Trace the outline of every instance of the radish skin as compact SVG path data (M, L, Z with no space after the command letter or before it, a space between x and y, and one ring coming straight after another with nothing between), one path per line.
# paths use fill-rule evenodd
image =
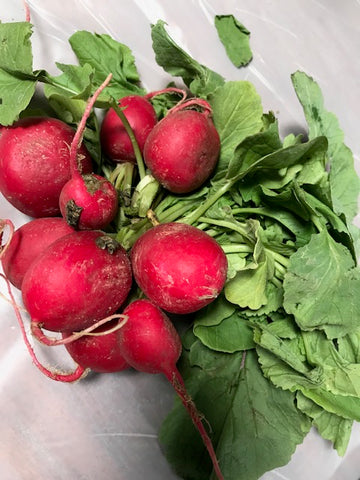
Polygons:
M182 102L169 111L167 115L154 127L147 138L144 148L144 161L154 177L168 190L173 193L180 194L192 192L201 186L209 177L214 170L220 153L220 137L211 119L211 107L207 102L193 99L186 102ZM203 112L185 108L198 104L202 107L206 106Z
M139 237L134 244L130 253L134 277L138 285L148 298L161 308L169 313L186 314L192 313L209 304L219 295L225 284L227 273L227 261L226 256L219 244L206 233L193 226L180 223L172 222L154 226Z
M67 331L80 331L96 322L113 314L119 309L129 294L132 283L131 265L126 251L115 241L100 231L83 230L74 232L59 239L47 248L31 265L25 275L22 286L22 296L24 304L31 318L32 323L50 331L62 332Z

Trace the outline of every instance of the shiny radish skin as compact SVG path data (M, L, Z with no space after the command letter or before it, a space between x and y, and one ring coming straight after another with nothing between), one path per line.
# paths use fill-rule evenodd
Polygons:
M121 163L126 162L136 163L136 159L132 143L121 120L114 109L110 108L103 119L100 132L101 145L107 157L113 161ZM141 153L143 152L144 145L147 137L157 122L157 118L156 113L150 101L143 97L138 95L132 95L121 98L118 103L119 107L123 108L123 112L133 132Z
M1 259L3 270L7 278L16 288L21 289L23 279L28 269L34 260L49 246L58 239L75 231L61 217L45 217L31 220L16 229L9 245Z
M101 231L84 230L75 232L59 239L47 248L45 252L34 261L26 273L22 285L22 296L24 304L31 318L32 323L49 331L68 332L80 331L92 325L96 322L113 314L120 308L129 294L132 283L131 265L126 251L116 242Z
M102 373L111 373L125 370L129 368L128 364L121 353L119 343L119 329L104 335L86 335L65 345L68 352L76 363L85 369L89 369L95 372ZM108 330L116 325L118 321L110 321L98 328L92 332L97 334ZM64 333L62 338L66 338L68 334Z
M227 258L220 245L206 233L190 225L172 222L154 226L138 238L134 244L130 254L134 277L138 285L148 298L165 311L178 314L187 314L197 311L210 303L219 295L223 288L227 277Z
M146 140L144 148L144 161L154 177L170 192L180 194L192 192L201 186L209 177L216 166L220 150L220 140L219 135L209 115L198 111L185 109L170 113L157 123Z
M224 479L219 466L215 451L210 438L202 422L203 417L198 411L194 402L188 393L181 375L176 366L182 350L182 346L180 337L171 321L164 312L147 299L140 299L132 302L124 309L123 314L127 317L127 321L119 331L120 349L125 359L131 367L141 372L156 374L160 373L164 374L175 390L191 418L201 437L212 461L215 474L219 480Z
M64 186L60 194L59 203L61 213L66 222L73 227L81 230L90 229L103 229L108 226L115 217L118 210L118 195L116 190L112 183L102 176L95 174L88 174L86 175L74 175Z
M28 117L15 122L11 127L2 127L0 138L0 191L13 206L23 213L34 218L54 216L60 216L59 199L61 189L71 177L70 164L70 145L75 133L71 127L58 119L46 117ZM85 146L81 146L77 158L81 173L90 173L92 169L92 161L90 155Z

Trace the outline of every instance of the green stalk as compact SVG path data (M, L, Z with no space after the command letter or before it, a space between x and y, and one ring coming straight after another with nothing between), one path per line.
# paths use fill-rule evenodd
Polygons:
M221 247L225 253L252 253L253 249L249 245L243 244L221 244Z
M216 203L217 200L221 198L221 196L228 192L235 182L231 180L229 180L224 184L204 201L203 203L190 214L182 219L182 223L186 223L191 225L198 221L211 206Z
M201 216L196 219L200 222L218 226L233 230L240 234L243 237L253 246L254 242L253 238L252 238L248 236L248 232L244 227L243 229L241 225L239 222L235 223L224 220L213 219L211 218Z

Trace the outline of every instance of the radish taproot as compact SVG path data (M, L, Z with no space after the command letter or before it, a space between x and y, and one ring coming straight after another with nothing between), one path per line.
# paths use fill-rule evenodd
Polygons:
M22 285L22 296L24 304L31 318L32 330L39 339L39 329L61 332L68 331L77 332L114 313L121 307L130 292L132 281L131 265L126 251L112 238L100 231L85 230L76 231L57 240L53 243L31 264L24 277Z
M105 115L101 127L100 134L101 144L105 154L114 162L136 162L136 158L132 142L122 121L115 110L116 109L110 108ZM138 95L129 95L119 100L118 105L122 110L133 132L141 153L142 153L146 139L150 132L157 122L157 118L155 110L149 100L142 96Z
M181 339L174 326L164 312L150 301L146 299L140 299L132 302L124 309L123 313L127 320L118 332L120 343L120 349L124 358L132 368L142 372L155 374L160 373L164 374L174 388L199 432L213 462L213 467L218 479L223 479L211 440L202 422L202 417L188 393L181 375L176 366L182 350Z
M25 274L33 261L50 245L56 240L61 237L72 233L73 229L60 217L44 217L31 220L15 230L8 247L1 257L2 266L5 274L8 279L16 288L21 289L22 282Z
M186 102L181 102L170 110L164 118L160 120L147 137L144 148L144 161L154 177L168 190L173 193L180 194L192 192L201 186L209 177L214 170L220 153L220 140L219 135L211 119L211 106L202 99L193 99ZM203 106L203 111L189 109L193 105Z
M105 80L89 99L84 112L70 146L70 159L71 177L62 189L59 198L59 205L61 213L69 225L79 229L102 229L109 225L115 217L118 210L118 194L113 184L104 177L96 174L81 174L76 159L81 146L87 120L92 110L99 95L109 83L113 74L109 74Z
M129 367L120 350L119 345L119 330L109 331L111 328L116 326L117 320L112 320L94 330L91 334L84 335L70 343L64 345L74 361L85 369L89 369L96 372L103 373L111 373L125 370ZM63 332L63 338L67 338L68 334Z
M21 212L34 218L60 215L59 202L59 196L62 188L70 178L70 145L75 133L71 127L58 119L46 117L29 117L19 120L11 126L2 128L0 138L0 191L9 202ZM90 155L85 146L82 146L78 153L76 160L82 173L90 173L92 169L92 161Z
M193 226L174 222L155 225L139 237L134 244L131 250L131 259L134 277L138 285L148 298L167 312L181 314L187 314L198 310L209 304L219 295L225 284L227 273L227 258L219 244L207 233Z

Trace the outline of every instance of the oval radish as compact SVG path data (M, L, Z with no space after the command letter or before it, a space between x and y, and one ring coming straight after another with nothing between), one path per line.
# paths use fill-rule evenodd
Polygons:
M178 223L165 223L153 227L138 238L131 249L131 259L135 280L147 297L160 307L168 312L183 314L192 313L207 305L217 297L225 284L227 272L227 261L226 256L218 243L206 233L190 225Z
M215 168L220 153L220 138L207 110L203 112L188 109L175 109L169 112L151 131L145 143L144 150L144 161L154 177L169 191L180 194L188 193L200 187L208 178ZM182 108L189 103L185 102L180 106Z
M131 267L126 251L115 241L100 231L83 231L75 232L59 239L47 248L31 265L25 275L22 286L22 297L33 324L51 331L79 331L112 314L123 304L130 290L132 282Z

